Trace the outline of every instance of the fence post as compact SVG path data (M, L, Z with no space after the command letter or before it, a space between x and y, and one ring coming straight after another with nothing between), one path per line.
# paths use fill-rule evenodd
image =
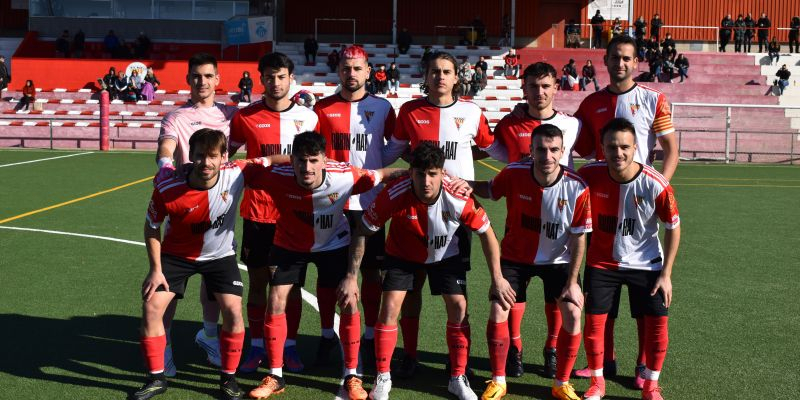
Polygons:
M53 128L53 121L51 118L49 121L50 145L50 149L53 150L54 148Z
M726 117L725 140L725 162L726 164L730 162L730 145L731 121L731 107L726 107Z
M110 106L109 101L109 91L103 90L100 94L100 151L109 151L109 110Z

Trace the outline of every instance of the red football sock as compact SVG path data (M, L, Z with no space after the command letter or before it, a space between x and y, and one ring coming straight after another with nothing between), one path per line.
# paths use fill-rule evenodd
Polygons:
M339 333L342 346L343 347L345 368L350 369L354 369L358 367L358 359L360 343L361 327L360 313L356 312L353 314L348 314L342 313L340 317L340 322Z
M370 327L374 327L378 317L382 293L382 288L381 283L364 280L361 286L361 300L363 308L364 320L365 326Z
M418 359L417 349L418 345L419 325L419 317L401 317L400 322L400 327L401 325L405 353L415 359Z
M379 373L385 373L390 371L390 364L393 353L396 346L398 333L396 325L392 326L384 325L380 323L376 323L375 328L375 345L376 371Z
M587 314L585 318L584 337L584 345L587 357L588 364L590 369L595 370L603 368L604 343L604 333L606 321L608 314Z
M616 359L615 355L614 332L616 318L607 318L605 323L604 344L604 357L603 361L612 361Z
M164 353L166 346L166 335L160 335L162 336L148 337L141 337L140 342L141 349L143 354L148 372L153 373L164 371Z
M522 351L521 325L527 304L523 302L521 303L515 303L510 310L508 319L511 344L516 347L518 351Z
M285 310L287 325L287 339L296 340L298 334L302 312L302 296L294 296L290 291Z
M668 345L668 316L645 316L645 346L647 369L654 371L661 371L665 358Z
M646 361L645 338L646 338L645 325L645 319L641 317L640 318L636 318L638 338L638 346L637 365L645 365Z
M580 332L574 335L561 328L556 349L557 349L557 370L555 379L564 382L568 381L572 370L580 347L581 336Z
M232 333L222 330L220 336L219 347L220 345L221 367L221 372L228 374L232 374L236 372L241 356L245 334L244 331L237 333Z
M334 325L334 321L335 309L337 301L335 288L325 288L317 286L317 294L321 329L333 329Z
M250 335L251 339L263 339L264 333L263 328L264 322L264 318L266 311L266 305L258 305L250 303L247 306L247 313L248 323L250 330Z
M508 352L508 348L510 344L510 339L508 327L508 321L504 321L499 323L488 321L486 331L491 369L493 376L506 376L506 370L505 370Z
M446 337L449 350L449 354L451 365L451 377L456 377L465 374L469 353L470 339L468 335L468 324L455 324L447 323L446 333Z
M286 314L281 314L269 315L265 315L264 333L266 350L269 360L270 368L281 368L283 364L283 357L284 345L287 335L287 323Z
M560 310L555 302L553 303L545 303L545 312L547 324L547 339L545 343L545 348L556 348L558 336L562 325L562 319Z

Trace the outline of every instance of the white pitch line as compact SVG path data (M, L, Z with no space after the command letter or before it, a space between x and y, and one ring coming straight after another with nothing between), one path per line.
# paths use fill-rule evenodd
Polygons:
M0 165L0 168L13 166L26 164L44 161L57 159L77 156L91 154L95 152L85 152L83 153L78 153L60 156L32 160L15 163L5 164Z

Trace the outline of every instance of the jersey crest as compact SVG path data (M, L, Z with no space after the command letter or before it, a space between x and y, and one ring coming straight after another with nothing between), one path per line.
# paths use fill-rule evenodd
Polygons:
M563 212L563 208L567 205L568 201L567 199L559 198L558 197L557 205L559 212Z
M294 120L294 123L298 133L301 133L302 131L302 127L304 123L304 121L302 120Z
M224 202L227 202L228 200L228 196L229 192L230 191L226 190L221 193L221 197Z
M463 124L465 120L465 118L461 117L455 117L453 118L457 128L457 129L461 130L460 129Z
M364 114L367 121L369 124L371 121L371 120L375 113L374 111L365 111Z
M632 115L635 116L637 111L639 110L640 106L639 104L629 104L630 110Z
M333 204L334 204L339 197L339 193L337 192L335 192L328 195L328 198L332 205Z

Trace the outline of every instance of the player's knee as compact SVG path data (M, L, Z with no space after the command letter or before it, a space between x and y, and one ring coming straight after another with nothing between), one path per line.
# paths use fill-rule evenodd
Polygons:
M448 317L448 322L450 323L459 324L464 323L467 317L467 304L466 297L462 296L445 296L445 301Z
M502 306L496 301L492 301L490 308L489 320L493 323L500 323L508 320L509 310L503 310Z

